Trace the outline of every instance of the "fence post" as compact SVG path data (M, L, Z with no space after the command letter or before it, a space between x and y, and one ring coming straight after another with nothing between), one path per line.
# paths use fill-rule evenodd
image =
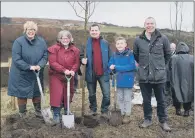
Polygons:
M11 108L14 110L16 110L15 97L11 96ZM12 62L12 58L9 57L8 59L9 69L9 73L10 71L11 64Z

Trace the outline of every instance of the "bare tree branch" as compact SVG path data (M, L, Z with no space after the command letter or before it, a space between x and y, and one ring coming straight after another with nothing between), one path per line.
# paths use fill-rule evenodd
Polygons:
M88 15L90 15L91 11L91 4L90 6L91 2L89 2L88 7ZM89 19L88 16L87 19Z
M93 11L90 13L89 14L88 19L92 16L94 12L96 7L96 3L94 1L93 5L94 3Z
M170 3L170 19L171 31L174 38L174 31L172 25L172 17L171 10L172 12L171 5Z
M183 2L181 2L180 5L180 23L178 35L178 36L180 40L181 27L182 27L183 17Z
M88 2L89 6L93 3L96 3L94 2L90 1Z
M77 2L82 9L85 10L86 10L81 3L77 1Z
M75 4L75 1L72 5L71 2L68 1L71 6L73 9L77 17L79 17L85 20L85 18L79 15L77 12L76 8L74 4Z
M176 12L175 17L176 15L175 23L175 27L176 35L176 39L178 39L178 25L177 27L178 23L178 1L176 1L175 4Z

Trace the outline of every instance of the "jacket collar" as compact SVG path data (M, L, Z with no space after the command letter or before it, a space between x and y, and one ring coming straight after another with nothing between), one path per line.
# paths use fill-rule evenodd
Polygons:
M162 36L162 35L159 30L155 29L155 30L152 34L150 41L150 43L153 43L157 38ZM139 37L142 39L145 39L146 36L145 35L146 30L145 29Z
M67 50L73 50L74 43L72 42L70 42ZM64 49L64 46L59 42L57 42L57 44L59 47Z
M92 42L93 38L91 36L87 38L89 39L87 40L91 40ZM98 39L100 40L104 38L102 37L101 35Z
M126 55L130 50L130 49L126 47L124 51L122 52L118 52L120 51L116 50L116 54L119 55Z
M27 43L30 43L32 46L36 40L37 39L39 38L37 37L36 33L34 39L30 40L26 34L24 34L25 39L29 42Z

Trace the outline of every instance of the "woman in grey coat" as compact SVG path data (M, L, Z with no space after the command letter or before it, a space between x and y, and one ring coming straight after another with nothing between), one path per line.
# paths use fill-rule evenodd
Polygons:
M191 102L195 101L194 100L194 58L193 56L189 54L189 47L183 42L181 42L177 45L176 50L176 55L172 56L172 57L169 63L169 67L171 74L170 83L171 81L172 91L173 105L175 106L176 110L176 115L182 115L181 110L181 104L183 104L184 112L183 116L189 116L189 112L191 108Z
M40 71L40 77L42 85L43 85L43 70L47 62L48 58L47 46L45 40L42 38L36 35L38 29L37 24L31 21L27 21L24 25L24 35L21 36L14 41L12 49L12 62L10 71L9 75L8 86L8 95L11 96L17 97L19 112L20 116L23 117L26 113L26 109L27 99L32 99L33 104L35 109L35 112L37 117L41 117L41 106L40 102L41 102L39 89L34 71Z

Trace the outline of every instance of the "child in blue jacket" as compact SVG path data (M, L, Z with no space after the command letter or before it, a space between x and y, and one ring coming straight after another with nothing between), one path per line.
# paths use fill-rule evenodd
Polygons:
M111 58L109 62L109 67L111 71L116 73L117 91L117 102L121 111L121 113L123 117L123 123L129 123L130 119L131 109L131 103L132 89L134 85L134 73L136 69L135 61L134 58L133 54L129 48L127 48L127 43L124 37L118 37L116 40L116 51Z

